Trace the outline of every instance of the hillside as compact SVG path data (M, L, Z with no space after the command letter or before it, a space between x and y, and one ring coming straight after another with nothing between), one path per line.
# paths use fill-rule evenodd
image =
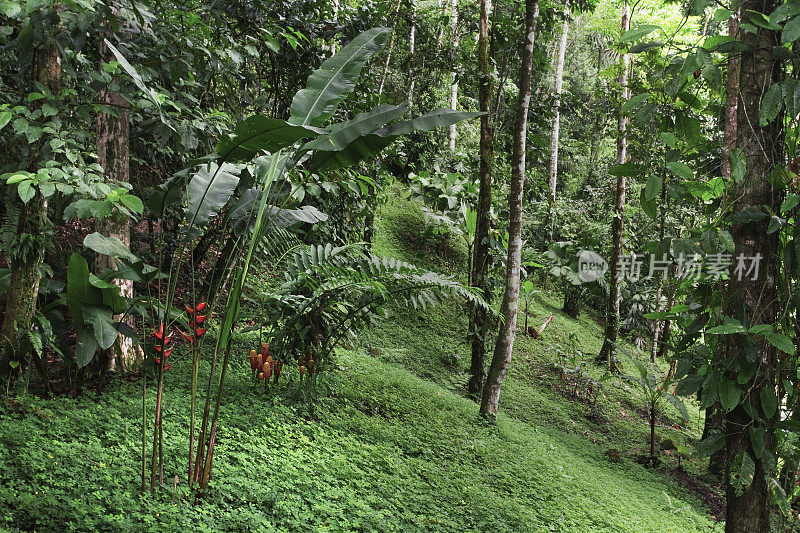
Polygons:
M713 530L712 512L697 497L705 486L692 482L691 474L676 474L676 460L662 454L663 465L654 471L634 461L645 448L646 427L635 392L614 381L605 382L595 403L564 399L551 364L576 348L592 356L600 348L600 329L590 311L575 320L560 314L557 298L544 294L537 299L530 310L531 324L538 324L551 313L557 315L540 340L518 336L512 368L503 387L498 425L490 426L478 419L476 404L462 396L468 358L463 339L465 312L457 302L419 312L399 312L362 338L362 344L339 352L335 370L322 382L316 398L307 403L288 387L269 394L251 385L244 360L252 340L239 339L240 362L233 367L223 407L212 489L197 506L186 501L185 474L188 362L180 359L166 385L165 412L166 479L168 487L161 496L138 498L139 451L141 444L141 382L116 381L102 393L48 401L28 396L0 407L0 526L14 530L59 530L246 531L587 531L684 532ZM427 267L457 269L464 252L455 243L428 249L417 205L395 197L382 211L375 252L423 261ZM689 430L670 430L673 420L659 420L659 435L681 442L698 435L703 422L695 407ZM679 484L676 477L696 487L693 494ZM684 459L683 465L692 473L698 466Z

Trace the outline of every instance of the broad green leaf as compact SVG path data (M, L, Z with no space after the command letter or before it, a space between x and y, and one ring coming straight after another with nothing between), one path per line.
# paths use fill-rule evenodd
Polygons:
M781 205L780 210L781 214L785 214L790 211L800 203L800 196L796 194L789 193L784 200Z
M301 90L294 96L291 106L289 123L306 126L322 126L334 113L339 105L353 90L363 67L367 60L383 47L391 32L390 28L373 28L360 34L333 56L325 61L308 79L307 87Z
M2 111L4 112L0 112L0 130L2 130L9 122L12 117L12 113L9 111Z
M608 171L610 175L615 176L623 176L630 177L637 176L645 172L646 168L642 165L631 162L627 162L629 163L618 164L611 167Z
M735 250L735 244L732 235L726 230L718 229L717 232L718 237L725 247L727 251L733 253Z
M730 19L730 17L734 15L733 11L723 8L718 8L714 13L714 22L721 22Z
M137 256L130 252L127 246L119 239L115 237L110 237L104 236L97 232L85 236L83 243L84 246L102 255L121 259L133 263L141 261Z
M643 93L635 96L624 102L621 108L621 114L628 114L632 110L638 107L647 101L650 97L650 93Z
M18 183L18 194L23 203L27 204L35 195L36 191L32 184L31 180L25 180Z
M727 411L731 411L739 404L741 396L741 388L734 380L722 377L718 386L718 395L723 408Z
M389 125L374 132L357 138L340 151L336 152L315 152L316 161L321 161L319 167L315 167L316 171L325 172L351 166L368 157L375 155L400 137L404 136L417 131L431 131L438 128L443 128L462 121L481 116L483 113L459 111L443 108L434 110L413 119ZM312 167L315 161L312 156Z
M726 317L724 323L718 326L706 330L706 334L713 335L723 335L743 333L747 331L745 327L738 320Z
M775 83L768 89L761 103L759 114L759 126L764 127L773 121L779 114L783 106L782 93L780 83Z
M300 140L318 135L319 130L300 125L290 124L283 120L257 115L253 115L241 122L229 135L222 137L215 148L215 153L219 155L221 160L229 162L238 162L249 161L261 152L272 153L291 145Z
M781 43L790 43L796 41L800 36L800 16L795 16L788 21L784 26L781 36Z
M688 422L690 419L687 408L682 400L675 395L671 394L667 392L664 392L664 397L680 414L682 418L682 422Z
M722 449L725 444L725 435L722 433L712 432L696 446L696 455L703 457L710 456Z
M687 164L680 162L675 161L671 161L666 163L666 167L675 175L686 180L691 180L694 178L694 174L691 168Z
M143 213L144 207L142 200L136 196L129 194L125 194L120 196L119 200L122 204L133 212L139 214Z
M776 412L778 403L777 396L774 389L770 386L766 386L761 389L759 394L762 410L766 418L772 418Z
M644 196L647 201L652 200L656 198L661 194L662 188L663 183L661 177L653 173L648 179L644 191Z
M756 335L762 335L772 331L773 327L771 324L757 324L750 327L749 333Z
M773 23L763 14L757 11L751 10L747 10L746 15L750 22L751 22L756 26L764 28L773 31L777 31L781 29L779 25Z
M311 161L311 167L320 170L325 170L336 166L341 167L350 166L353 162L373 154L369 153L363 154L358 154L359 150L368 147L369 143L364 141L363 137L373 133L380 128L402 116L406 110L406 106L399 106L380 105L368 112L362 113L351 120L334 125L331 129L329 134L319 137L307 143L301 148L301 152L314 151Z
M67 284L66 291L67 305L73 320L76 325L82 325L84 322L82 311L82 305L89 301L88 293L93 289L89 283L89 277L88 262L79 254L73 252L68 263L67 274Z
M744 178L746 171L746 162L743 151L738 148L733 148L729 154L729 161L731 165L731 178L738 183Z
M76 325L76 343L74 351L77 367L82 368L89 364L93 359L98 347L95 337L90 329L81 325Z
M146 85L141 77L136 70L126 59L117 48L112 45L106 38L104 42L115 57L117 61L131 78L134 83L144 94L150 102L154 104L160 110L161 102L157 93Z
M623 33L621 40L624 43L635 41L647 35L660 28L661 27L654 25L644 24L638 26Z
M654 41L650 42L638 43L632 46L627 52L631 54L636 54L641 53L660 48L664 46L663 42Z
M774 346L778 349L790 355L794 355L796 351L796 347L790 338L785 335L778 333L768 333L764 335L768 341Z
M765 429L762 427L750 426L748 431L750 440L756 459L760 459L763 455L764 451L765 439L764 441Z
M117 332L115 328L112 314L110 309L96 305L88 304L82 305L82 313L84 318L85 324L91 325L95 339L100 348L104 350L108 349L115 343L117 336Z
M215 163L201 165L190 181L187 190L187 199L188 205L186 213L186 219L190 227L190 232L206 224L217 215L220 210L228 201L233 194L239 182L239 169L233 165L225 162L221 167Z

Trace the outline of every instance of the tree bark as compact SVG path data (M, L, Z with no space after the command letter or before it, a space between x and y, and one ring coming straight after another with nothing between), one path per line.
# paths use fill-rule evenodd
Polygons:
M451 12L450 27L452 35L453 55L452 53L453 69L451 75L451 83L450 108L456 111L458 103L458 72L456 66L456 55L459 43L458 24L458 0L451 0ZM455 150L456 134L456 124L449 125L448 148L451 152ZM488 11L485 19L488 29ZM480 17L483 18L483 11Z
M726 84L726 96L724 142L723 153L721 167L722 175L729 178L731 174L731 168L729 159L729 155L732 149L736 147L739 80L739 56L735 53L730 53L728 59L728 76ZM728 24L728 36L736 38L738 34L738 13L734 13L729 19Z
M776 414L766 414L761 403L761 390L770 388L775 395L776 349L764 339L748 340L747 335L726 335L724 350L726 363L718 362L717 369L726 379L735 380L737 375L730 368L738 362L747 363L749 355L755 347L758 369L750 381L742 385L742 403L725 414L726 456L725 469L726 491L726 533L764 532L770 529L770 496L768 467L757 456L749 436L750 426L761 427L765 430L765 451L774 447L773 431ZM759 111L762 97L771 85L780 80L779 63L772 58L771 50L780 44L778 32L759 28L756 33L742 32L736 37L749 48L741 53L739 67L739 96L741 105L737 105L737 123L747 127L737 128L735 146L743 152L746 163L746 176L731 190L732 213L749 209L777 211L780 202L778 190L773 189L770 174L773 168L781 163L780 118L761 128L759 122ZM734 222L730 228L737 253L752 258L760 255L761 261L758 277L730 275L725 288L725 315L733 317L745 324L772 324L776 322L779 308L776 284L780 241L777 232L768 233L769 216L760 221ZM734 463L740 454L747 454L756 463L753 479L748 487L738 493L730 478ZM777 0L746 0L741 5L741 12L772 13L778 5ZM767 424L759 424L750 414L760 415ZM753 408L749 414L742 405L747 400Z
M473 286L482 290L487 303L491 297L487 282L489 255L489 233L492 196L493 134L493 126L489 112L492 89L489 50L489 12L491 8L491 0L482 0L479 20L478 65L480 74L479 95L479 106L481 111L485 112L480 121L480 177L476 227L474 242L474 256L471 262L472 271L468 276ZM479 399L484 378L485 339L489 329L489 321L486 312L478 306L472 305L470 309L469 336L471 352L470 379L468 383L468 395L473 398Z
M409 44L409 51L410 65L414 64L415 43L416 33L416 16L415 7L412 5L410 17ZM409 78L410 78L408 90L407 103L409 111L412 108L414 95L415 83L415 78L413 74L413 66L409 71Z
M619 263L623 249L623 224L626 188L626 178L623 174L617 177L615 193L614 217L612 223L612 249L609 268L610 284L606 310L605 339L598 357L598 362L606 363L610 371L617 371L614 345L617 339L619 326L621 287L621 280L618 276ZM624 164L627 160L627 116L620 112L618 117L617 164ZM628 54L622 54L622 69L620 74L619 81L622 91L622 100L627 101L630 97L630 92L628 88L628 79L630 71L630 59ZM621 32L629 31L630 26L630 13L629 6L625 2L621 22Z
M548 210L547 217L549 223L550 235L552 241L554 220L553 219L553 209L556 199L558 168L559 138L560 128L560 105L562 88L564 64L568 33L569 25L568 19L565 18L562 27L562 32L556 59L554 89L554 98L552 108L553 117L552 121L550 151L549 180ZM565 11L565 17L569 14Z
M129 106L127 101L119 94L104 89L100 91L99 100L108 107L98 112L96 119L96 146L99 163L109 181L123 183L130 183L130 135ZM113 346L106 352L106 367L108 371L125 370L132 370L142 362L142 353L129 337L119 334L118 338L119 354ZM105 236L119 239L126 247L130 247L130 234L131 222L128 217L116 212L110 216L97 221L96 230ZM95 267L98 273L108 269L116 269L115 260L109 256L98 254L96 258ZM133 281L123 279L114 279L112 283L119 287L121 296L128 298L133 298ZM100 46L100 69L106 62L115 60L107 45L101 41ZM125 322L133 328L133 317L128 317ZM114 315L114 321L123 320L123 315Z
M6 295L6 305L2 328L2 340L4 352L0 366L5 372L10 369L9 363L13 361L23 363L26 354L20 352L20 346L17 337L19 331L29 331L36 311L41 276L39 272L43 255L42 241L47 226L48 208L46 199L38 192L24 205L18 197L12 200L17 203L20 213L17 234L29 234L35 239L37 250L27 255L18 254L8 260L11 270L11 279ZM34 78L54 94L60 93L61 84L61 57L56 43L51 43L37 51L34 63ZM37 172L40 161L35 160L28 169L32 172Z
M519 302L522 241L522 209L524 185L526 174L526 157L527 121L531 89L531 76L536 26L539 10L539 0L526 0L525 6L526 20L525 42L520 69L518 101L513 136L513 146L511 166L511 180L509 196L509 239L506 272L506 285L501 310L504 317L497 339L493 356L482 393L480 413L492 419L496 418L498 408L501 386L510 365L516 329Z

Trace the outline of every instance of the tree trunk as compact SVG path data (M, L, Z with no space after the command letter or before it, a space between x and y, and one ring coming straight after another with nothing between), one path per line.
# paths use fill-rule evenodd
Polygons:
M610 282L606 313L605 339L598 357L598 362L606 363L610 371L617 371L614 345L617 339L619 325L621 290L621 281L618 276L619 263L623 249L623 224L626 188L626 178L623 174L617 177L615 194L614 217L612 223L612 249L609 268ZM618 118L617 163L622 164L627 161L627 118L621 111ZM629 100L630 92L627 86L630 68L629 54L622 54L622 68L619 79L623 102ZM625 2L621 22L621 29L622 33L630 29L630 13L629 6Z
M549 182L548 208L547 217L548 227L551 241L553 238L553 230L555 222L553 210L556 199L558 168L559 136L560 128L560 102L562 90L563 72L569 25L567 17L565 19L562 25L562 32L556 59L554 89L554 98L552 108L553 117L552 121L550 151ZM569 14L565 12L565 18Z
M580 305L581 287L568 283L564 292L564 302L562 307L562 311L573 319L578 317L580 313Z
M736 147L738 102L739 82L739 55L735 53L731 53L728 57L728 77L726 85L725 125L723 154L721 167L722 175L729 178L731 174L731 168L729 159L729 155L732 149ZM734 13L729 19L728 24L728 36L736 38L738 31L738 13Z
M104 89L100 91L99 100L109 107L99 111L96 120L96 146L99 163L109 181L130 183L130 155L129 114L128 103L121 95ZM142 352L134 344L131 338L120 334L118 338L120 360L117 362L117 350L113 346L105 352L107 370L133 370L142 360ZM114 213L109 217L98 221L96 230L105 236L119 239L126 247L130 247L130 219L119 213ZM97 254L95 267L98 274L107 269L116 269L115 260L109 256ZM114 279L113 283L119 287L121 296L128 298L133 298L133 281L123 279ZM100 66L114 59L106 43L100 42ZM130 316L126 321L130 326L134 326L133 320ZM114 315L114 321L122 320L122 315Z
M409 53L410 63L412 66L414 62L416 27L415 8L412 5L409 36ZM412 108L415 85L415 78L413 74L413 67L409 71L409 76L410 80L409 82L407 102L409 111Z
M487 303L491 297L487 284L489 253L489 232L492 195L493 137L491 117L488 113L492 91L489 51L489 12L491 8L491 0L481 0L479 23L478 64L480 74L479 95L480 110L487 113L480 118L480 179L476 226L474 241L474 257L472 261L472 272L470 278L474 286L482 290ZM489 322L486 311L478 306L472 305L470 309L469 337L471 349L470 379L468 383L468 395L473 398L479 398L484 379L485 337L489 330Z
M458 0L451 0L451 12L450 27L452 35L453 49L453 53L451 59L453 62L453 69L451 75L451 83L450 108L456 111L458 102L458 77L456 55L459 43L458 24ZM456 123L449 126L448 147L451 152L455 150L456 134ZM486 24L488 29L488 10L486 16ZM483 18L483 11L480 16ZM481 54L479 51L479 60ZM488 114L488 105L486 111Z
M501 325L487 377L482 393L480 413L494 419L497 413L501 386L510 365L515 335L519 302L522 241L522 214L523 192L526 173L526 157L527 121L531 89L531 76L536 25L539 11L539 0L526 0L525 8L526 18L525 42L520 69L518 102L513 135L513 145L511 167L511 180L509 196L509 239L506 272L506 285L501 310L505 320Z
M770 530L770 495L768 466L758 459L749 435L750 426L761 427L765 430L764 449L770 452L774 446L773 431L776 414L765 414L761 402L761 391L771 389L775 395L776 350L767 340L756 338L758 369L750 381L742 385L743 402L725 415L726 451L726 532L761 532ZM749 47L741 53L739 67L739 96L742 102L737 111L737 124L748 124L747 128L739 129L736 134L736 147L743 152L746 163L746 175L734 188L730 196L732 212L741 212L748 209L777 211L780 202L779 191L773 189L770 174L774 166L781 163L780 118L761 128L759 122L759 110L763 93L780 78L779 63L772 58L771 51L781 43L777 32L759 28L756 33L742 32L736 38ZM737 254L762 258L758 277L730 275L723 295L726 299L725 314L748 324L774 324L778 315L778 296L775 281L778 277L776 261L779 256L778 232L768 233L769 216L762 220L733 223L730 228ZM753 347L746 335L726 335L725 344L725 361L734 361L717 370L735 382L736 376L731 368L738 361L746 364ZM739 454L748 454L755 463L754 479L744 491L737 491L729 478L734 462ZM775 0L746 0L741 5L741 12L772 13L779 3ZM749 414L761 415L767 424L759 424ZM752 407L750 414L742 406L748 399Z
M19 352L18 331L30 331L33 317L36 311L40 280L39 268L42 264L43 250L41 244L47 224L47 200L38 192L24 205L18 197L12 200L17 203L20 213L17 235L28 234L35 239L37 250L25 255L18 254L8 260L11 270L10 284L6 293L6 305L2 328L2 341L4 350L1 367L3 371L9 371L12 360L22 364L27 354ZM52 43L37 51L34 66L34 78L52 93L60 93L61 59L57 45ZM37 172L40 161L34 160L29 168L30 172Z

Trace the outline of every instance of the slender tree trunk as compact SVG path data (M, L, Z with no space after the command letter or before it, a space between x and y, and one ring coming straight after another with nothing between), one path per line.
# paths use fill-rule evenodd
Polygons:
M560 108L565 56L569 26L568 11L565 11L565 19L562 25L562 32L555 64L554 98L552 108L553 117L552 121L550 151L548 207L547 218L550 237L552 241L555 221L553 211L556 198L558 171L559 138L560 128Z
M739 54L730 54L728 58L728 77L726 83L725 125L723 153L721 169L723 176L730 177L731 171L729 156L732 149L736 147L737 134L739 86L740 80ZM715 430L722 431L724 422L724 412L721 404L718 400L706 410L704 430L704 436ZM715 476L720 476L724 473L726 453L724 448L709 456L708 473ZM738 39L738 14L734 14L728 20L728 35L734 39ZM724 358L723 350L719 349L714 356L717 361Z
M99 164L104 170L107 180L124 183L130 182L129 121L128 103L121 95L104 89L99 93L99 100L109 107L98 112L96 122L96 146ZM110 217L97 221L97 231L105 236L119 239L126 247L130 247L130 219L119 213L113 213ZM120 370L131 370L140 362L142 353L133 343L132 338L119 334L118 339L120 350ZM98 254L96 258L96 271L99 273L107 269L116 269L115 260L109 256ZM133 281L123 279L114 279L113 283L119 287L121 296L128 298L133 297ZM108 371L117 371L117 350L112 346L106 353ZM100 48L101 66L114 58L106 44L101 41ZM133 328L133 321L131 316L126 322ZM122 315L116 315L113 320L118 321L122 319Z
M414 65L415 44L416 32L416 18L415 7L412 6L410 23L409 40L409 52L410 64ZM413 74L413 67L409 69L409 76L410 80L409 82L407 102L409 111L412 108L415 85L415 77Z
M479 109L485 113L480 119L480 178L477 216L471 279L474 286L482 290L487 303L491 298L487 282L489 255L489 233L492 196L493 137L491 117L489 113L492 90L489 50L489 14L491 7L491 0L481 0L479 23L478 64L480 74L479 95ZM469 335L471 351L470 379L468 383L468 395L473 398L479 398L484 379L485 338L489 330L489 321L486 311L480 307L473 305L470 309Z
M451 59L453 62L453 69L451 75L451 83L450 108L456 111L458 103L458 74L456 56L459 43L458 22L458 0L451 0L451 12L450 27L452 35L453 49L453 53ZM448 144L448 148L451 152L455 150L456 136L456 125L452 124L449 128ZM487 13L487 28L488 26L488 11Z
M497 413L501 386L510 365L515 337L519 302L522 241L522 210L524 183L526 175L526 155L527 121L531 90L531 76L536 26L539 10L539 0L526 0L525 6L526 18L525 44L523 49L519 80L519 92L514 129L511 168L511 180L509 196L509 240L506 273L506 285L501 310L504 317L497 339L493 356L483 390L480 413L494 419Z
M726 84L726 96L725 119L724 142L722 162L722 175L728 177L731 175L731 168L729 159L729 155L732 149L736 147L739 82L739 56L735 53L730 53L728 59L728 78ZM738 34L738 13L734 13L729 19L728 24L728 36L736 38Z
M612 249L609 269L610 283L606 314L605 339L598 358L599 362L606 363L610 371L617 371L614 345L617 339L619 326L621 287L621 280L618 275L619 263L623 249L623 224L626 188L626 178L623 174L617 177L615 194L614 217L612 223ZM627 161L627 117L620 112L618 118L617 163L622 164ZM622 101L629 100L628 78L630 71L630 59L628 54L622 54L622 69L620 74L619 81L622 91ZM630 26L630 13L629 6L625 2L621 22L621 32L629 31Z
M725 361L747 363L752 350L752 341L756 344L758 369L752 379L742 385L743 402L725 415L726 450L725 478L726 482L726 533L750 533L770 531L770 498L768 461L759 459L750 438L750 428L759 426L765 430L764 449L770 452L774 446L773 432L776 413L765 413L761 400L763 389L775 394L776 350L770 343L763 339L750 340L743 334L725 336ZM780 44L778 32L758 28L757 33L743 32L737 38L748 46L740 55L739 95L741 103L737 113L737 124L747 125L736 132L736 147L742 150L746 163L746 175L731 191L732 213L750 209L777 209L780 202L779 192L773 188L770 176L772 169L781 163L780 118L764 127L759 125L759 110L763 96L771 85L780 79L779 63L772 58L771 50ZM777 320L779 304L776 286L779 245L778 232L768 233L769 216L760 221L733 223L730 228L737 254L761 258L758 277L730 275L724 295L727 303L724 313L747 324L772 324ZM743 492L731 484L730 475L736 461L744 453L756 463L753 480ZM745 0L741 5L741 12L772 13L779 4L776 0ZM737 380L732 363L718 363L718 370L729 380ZM753 420L751 413L765 419L765 425ZM749 411L742 406L748 400L753 408Z
M22 364L28 354L20 353L20 345L17 338L19 331L29 331L37 307L40 279L39 268L42 264L43 250L40 243L36 242L37 250L25 255L19 254L8 259L11 270L11 279L6 294L6 305L2 328L2 343L4 350L0 364L0 370L9 371L12 360ZM24 205L18 197L12 201L17 203L20 214L17 234L27 234L40 241L47 227L47 200L38 192ZM52 43L37 51L34 66L34 78L54 94L59 94L61 86L61 58L57 45ZM37 172L40 161L36 158L28 169L32 172ZM41 360L41 365L47 364Z

